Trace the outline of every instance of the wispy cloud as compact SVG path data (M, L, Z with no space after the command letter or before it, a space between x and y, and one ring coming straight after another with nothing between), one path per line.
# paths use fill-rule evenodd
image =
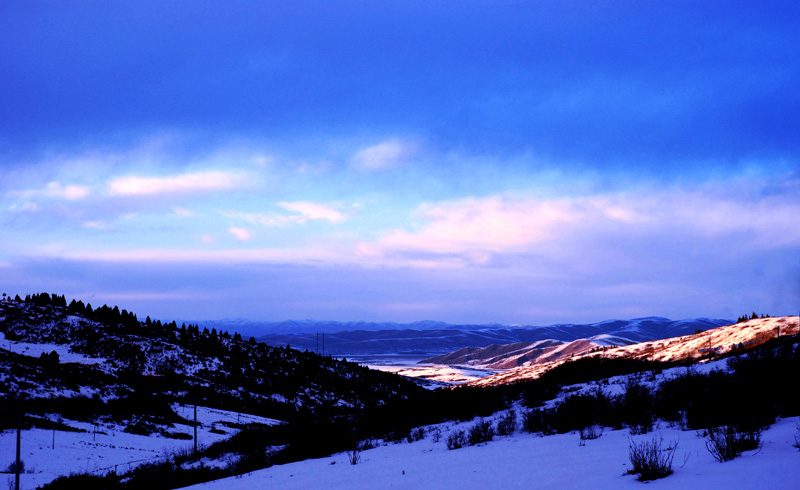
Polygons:
M295 221L303 223L309 220L324 220L333 223L341 223L346 219L344 214L337 210L329 206L305 201L298 201L296 202L281 202L277 204L288 211L297 213L301 216L293 216L289 218Z
M173 215L179 217L192 217L196 214L192 211L180 206L173 206L171 207L172 213Z
M247 181L247 176L241 172L219 171L208 171L164 176L153 177L131 176L121 177L111 180L108 185L109 194L117 196L138 196L219 191L239 188L245 185Z
M223 216L234 219L239 219L250 223L268 227L283 226L290 224L302 224L312 221L327 221L331 223L337 224L341 223L347 219L347 214L330 205L327 205L305 201L295 201L293 202L280 202L276 204L285 210L295 214L261 213L223 212Z
M59 182L54 181L47 184L44 189L19 191L10 191L9 194L12 197L17 197L25 199L40 199L40 198L72 201L82 199L86 197L90 194L90 188L86 186L69 184L65 185Z
M232 227L227 231L231 234L240 242L246 242L252 240L252 232L248 229L237 227Z
M359 151L352 157L351 163L354 168L367 171L375 171L391 169L407 163L418 153L417 145L413 143L394 138L387 140Z

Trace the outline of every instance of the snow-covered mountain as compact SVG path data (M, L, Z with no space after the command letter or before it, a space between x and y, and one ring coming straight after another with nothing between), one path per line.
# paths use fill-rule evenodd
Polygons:
M796 317L777 317L773 318L758 318L735 324L726 325L685 335L630 344L610 347L593 344L582 345L573 343L563 345L577 347L567 355L558 355L558 346L536 360L528 362L521 366L470 382L475 385L486 386L510 383L522 380L535 378L567 361L593 357L608 358L642 359L652 361L673 362L677 361L707 359L749 349L779 336L788 336L800 333L800 319ZM476 366L481 367L479 362L475 362Z
M424 322L400 325L390 323L366 324L364 329L357 329L360 323L303 322L300 334L293 329L294 325L286 324L283 332L263 336L258 339L272 346L290 345L297 348L315 351L321 350L323 340L325 351L339 357L400 354L425 358L448 353L464 348L477 348L526 342L533 343L548 340L570 342L581 339L594 339L598 345L627 344L685 335L732 323L728 320L702 318L696 319L674 320L658 317L648 317L629 320L611 320L588 324L562 324L546 326L458 325ZM324 339L317 333L325 333Z

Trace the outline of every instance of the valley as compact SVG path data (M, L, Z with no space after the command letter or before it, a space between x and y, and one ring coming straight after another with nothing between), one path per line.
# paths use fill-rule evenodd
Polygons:
M748 475L782 465L765 480L771 488L792 488L800 475L786 464L800 456L800 407L788 386L800 367L800 329L796 317L752 318L733 324L705 319L674 321L655 317L578 326L451 328L326 333L326 354L243 339L239 332L193 325L164 324L107 306L91 309L58 296L45 294L0 303L0 439L6 478L14 478L13 452L17 415L21 415L23 471L20 475L23 489L179 488L195 484L202 488L306 488L323 479L327 488L376 488L388 483L397 488L479 488L498 478L505 488L528 488L534 482L558 489L592 479L600 489L640 485L635 476L623 474L631 445L664 438L680 447L671 475L657 484L669 489L701 484L710 488L747 488ZM720 470L707 450L710 433L725 426L758 438L758 448ZM466 337L483 341L526 337L527 341L467 347L426 358L423 351L461 343ZM327 350L345 346L344 338L356 354L338 359ZM526 468L529 460L547 461L546 467ZM316 339L316 334L297 334L294 339ZM560 339L536 339L549 334ZM396 349L401 343L414 349Z

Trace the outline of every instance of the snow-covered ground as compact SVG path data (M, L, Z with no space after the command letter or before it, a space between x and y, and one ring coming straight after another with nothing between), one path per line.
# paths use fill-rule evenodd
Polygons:
M42 353L49 354L54 351L58 354L60 363L75 363L93 365L95 364L100 365L106 363L108 359L88 357L82 354L70 352L70 345L65 345L41 343L31 343L8 340L3 332L0 332L0 349L6 350L14 353L32 357L40 357Z
M53 431L44 429L23 430L21 437L21 456L26 472L21 475L21 488L31 490L60 476L72 473L91 472L100 474L112 471L123 472L140 464L157 461L176 451L192 450L194 441L173 439L154 435L144 436L125 433L123 426L111 424L100 424L95 428L93 424L67 420L62 423L87 432L55 432L55 449L53 449ZM198 444L204 446L225 439L238 432L224 424L249 423L273 424L280 423L274 420L256 416L203 407L197 407L198 429ZM16 430L0 431L0 470L4 470L15 460L16 442ZM174 405L175 412L188 420L193 418L193 406ZM168 431L191 435L194 427L177 424ZM14 475L0 474L0 486L4 486L6 478L13 481Z
M426 364L420 365L400 367L396 366L374 365L368 365L372 369L376 369L414 378L422 378L436 383L431 387L460 384L472 381L496 374L498 370L492 370L476 368L465 366L457 366Z
M514 382L519 380L537 378L545 372L573 359L584 357L595 357L644 359L656 361L674 361L707 356L711 353L724 354L742 348L750 348L764 343L777 336L795 335L800 333L800 319L796 317L774 317L749 320L741 323L714 328L690 335L617 347L601 352L587 352L583 354L548 362L525 365L472 381L469 384L480 386L488 386Z
M433 442L430 434L423 441L382 446L362 452L362 462L351 466L345 454L273 467L243 475L189 487L193 490L259 490L265 488L279 488L283 490L321 488L332 490L419 489L457 490L486 489L600 489L643 488L635 476L624 474L630 466L628 455L629 434L627 430L605 431L601 437L579 447L579 436L574 433L543 437L519 432L479 446L448 450L445 441L449 429L444 425L440 442ZM763 446L760 450L747 452L733 461L718 463L705 448L705 440L693 431L683 432L676 428L662 427L651 434L633 437L634 441L649 440L655 435L663 438L665 443L678 443L673 464L674 474L645 484L651 489L756 489L787 490L800 488L800 451L794 447L798 417L778 421L762 435Z

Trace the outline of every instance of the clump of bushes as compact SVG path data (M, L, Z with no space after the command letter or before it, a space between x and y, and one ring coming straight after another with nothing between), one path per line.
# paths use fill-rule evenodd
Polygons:
M447 436L446 443L448 450L457 449L469 445L475 445L491 441L496 433L493 425L491 421L486 419L481 419L466 430L454 430Z
M591 425L579 429L579 435L580 439L579 446L585 446L585 440L591 440L598 439L602 435L603 431L602 427L595 425Z
M158 429L154 424L139 420L132 422L126 426L123 430L123 432L135 435L149 436Z
M653 406L655 397L650 388L643 384L635 377L630 377L626 380L625 387L625 392L621 398L620 405L622 417L627 425L629 430L632 435L641 435L652 431L655 421L654 408Z
M715 459L720 462L729 461L738 457L745 451L757 449L761 446L761 429L741 430L733 425L726 427L717 427L709 429L706 443L706 447Z
M491 441L495 435L495 431L491 420L481 419L469 428L468 439L469 445L475 445Z
M541 408L543 409L534 409L523 412L522 423L522 428L525 432L534 433L540 433L543 435L550 435L555 434L555 430L550 426L549 421L552 417L551 413L554 410Z
M24 461L20 460L19 463L19 468L17 468L17 463L15 459L6 467L3 473L7 473L16 474L17 472L21 473L25 473L25 466Z
M467 443L467 438L465 432L462 430L455 430L448 435L446 441L447 448L450 450L458 449L465 446Z
M409 432L408 436L407 437L407 441L410 443L418 441L424 439L425 433L423 428L419 427Z
M161 434L167 438L179 440L190 440L194 437L190 434L179 432L171 432L164 430ZM218 429L212 429L211 433L212 432ZM220 433L225 434L224 432L220 431Z
M370 437L366 439L365 439L358 443L360 444L357 446L363 450L367 450L372 449L378 446L378 441L374 438Z
M496 425L496 431L499 436L506 436L511 434L515 431L517 427L517 423L516 412L513 410L509 410L499 419Z
M629 441L629 457L632 467L627 472L627 474L637 474L639 481L648 481L663 478L673 473L672 463L677 446L677 442L664 446L664 442L663 438L654 436L650 441L646 440L639 443Z

